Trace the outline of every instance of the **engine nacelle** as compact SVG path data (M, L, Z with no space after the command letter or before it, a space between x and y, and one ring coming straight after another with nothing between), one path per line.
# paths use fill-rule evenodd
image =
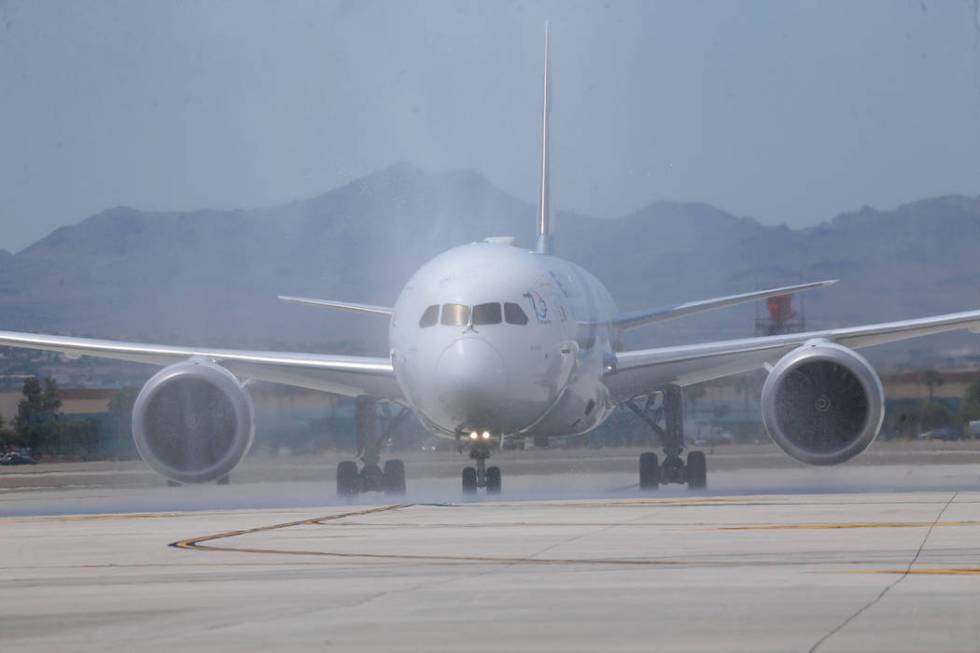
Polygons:
M853 350L827 341L812 341L785 355L771 371L762 389L762 410L763 420L770 437L790 456L802 462L815 465L835 465L851 459L869 446L880 430L884 414L884 394L878 375L867 361Z
M247 454L254 438L254 408L250 395L229 371L208 361L189 360L166 367L151 378L138 395L133 408L133 438L140 456L151 468L167 478L183 483L200 483L216 480L228 474Z

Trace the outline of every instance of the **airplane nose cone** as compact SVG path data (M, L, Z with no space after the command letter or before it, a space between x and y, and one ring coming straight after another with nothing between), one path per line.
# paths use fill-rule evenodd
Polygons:
M438 385L440 389L439 400L443 409L456 424L456 428L483 428L504 405L507 387L507 377L503 359L490 344L477 338L458 339L441 354L437 366Z

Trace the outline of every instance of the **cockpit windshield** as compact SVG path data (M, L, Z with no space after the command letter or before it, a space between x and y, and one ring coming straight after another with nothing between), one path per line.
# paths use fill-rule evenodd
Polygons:
M442 311L441 324L448 326L468 326L470 318L470 306L459 304L445 304Z
M419 326L422 328L433 326L438 322L439 312L439 305L430 305L424 312L419 321Z
M432 305L426 308L419 320L419 328L431 327L438 323L447 326L465 327L470 325L477 326L500 324L504 321L508 324L522 326L528 324L529 320L527 314L517 303L505 302L502 310L500 302L488 302L471 307L461 304L446 304L441 307L441 321L440 319L440 305Z
M473 307L472 321L474 325L483 325L498 324L502 322L502 318L501 307L499 303L485 303Z
M528 317L522 308L517 304L508 302L504 304L504 312L506 321L508 324L521 325L526 325L528 322Z

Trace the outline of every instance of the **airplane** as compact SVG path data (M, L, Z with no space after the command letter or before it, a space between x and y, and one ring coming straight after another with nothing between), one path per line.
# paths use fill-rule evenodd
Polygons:
M89 356L163 366L141 389L133 408L133 436L139 456L173 484L224 482L249 450L254 438L254 408L246 385L258 380L355 397L359 464L351 459L337 464L337 493L347 498L374 489L397 495L406 491L405 465L396 458L380 464L384 444L394 428L413 412L433 434L453 440L475 462L461 471L462 492L498 494L503 486L500 468L485 463L507 440L583 434L601 425L618 406L632 410L661 438L663 460L653 451L639 455L639 488L648 491L673 482L696 490L707 486L705 453L684 450L682 387L763 368L768 372L761 394L762 419L770 437L790 456L809 465L832 465L846 462L866 449L877 436L883 420L885 396L877 373L855 349L955 330L980 331L980 310L863 326L636 350L623 349L625 331L714 309L829 286L835 281L822 281L621 313L607 288L585 269L556 255L553 249L549 183L550 54L546 27L537 240L534 249L519 248L511 237L494 237L450 249L425 263L408 281L391 307L283 295L283 300L389 320L389 356L368 357L172 346L0 331L0 345L60 352L70 357ZM378 401L392 402L401 410L380 433L375 419Z

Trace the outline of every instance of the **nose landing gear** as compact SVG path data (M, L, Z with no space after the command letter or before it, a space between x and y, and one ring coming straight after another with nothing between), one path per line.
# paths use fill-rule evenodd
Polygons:
M405 467L403 460L395 459L385 461L383 469L380 465L381 451L395 429L402 423L409 413L408 409L401 407L399 413L389 419L385 429L378 435L377 430L377 400L361 397L356 400L355 409L355 417L357 436L358 457L362 463L360 471L355 461L344 461L338 464L336 478L337 496L351 498L363 492L383 492L390 495L404 494L406 490Z
M706 487L706 460L703 452L693 451L688 453L685 461L681 457L684 447L683 418L683 402L680 386L667 386L661 393L661 405L655 406L651 397L647 399L646 405L641 409L633 400L626 402L626 406L645 422L661 439L665 457L661 465L656 454L649 451L641 454L639 461L639 485L641 490L655 490L662 484L687 484L689 489L702 489Z
M470 449L470 456L476 463L476 467L466 466L462 472L462 490L464 494L471 495L476 493L478 488L485 488L488 494L499 494L502 487L502 481L500 468L496 466L486 467L486 461L491 455L489 447L481 446L476 446Z

